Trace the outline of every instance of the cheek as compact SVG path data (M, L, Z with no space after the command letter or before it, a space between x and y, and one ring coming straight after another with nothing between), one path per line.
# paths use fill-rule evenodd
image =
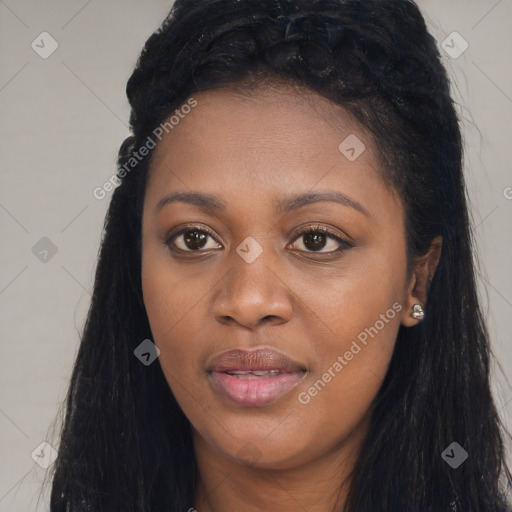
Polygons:
M176 272L171 272L163 266L154 265L148 270L143 270L142 284L144 300L146 310L155 342L163 352L172 352L176 357L183 353L194 354L190 350L190 343L198 339L193 330L201 331L200 326L204 319L204 304L201 300L205 294L207 289L198 279L185 279ZM190 342L184 343L185 339Z
M404 300L405 272L405 251L379 250L362 248L349 253L338 269L332 269L321 278L311 279L306 276L288 276L289 281L294 283L294 291L300 297L303 307L300 313L304 318L308 318L307 328L312 335L313 348L322 366L315 369L319 371L330 366L337 356L349 351L353 341L357 341L361 347L361 352L355 346L357 364L380 367L390 358L400 323L400 314Z
M178 329L189 329L197 323L200 318L197 313L204 305L204 299L208 290L214 283L213 277L207 269L201 270L201 265L189 266L174 262L167 247L158 241L158 236L151 228L146 227L147 234L143 239L143 246L141 268L142 289L145 306L155 343L163 342L168 338L172 340L174 331Z
M201 305L199 290L190 281L186 282L174 272L168 272L154 264L148 271L143 271L143 287L144 301L155 345L160 349L159 363L169 386L185 415L195 423L203 416L206 404L202 403L201 389L197 389L198 383L197 376L201 374L200 363L196 355L201 352L204 333L200 326L204 318L204 310L200 315Z
M398 312L391 308L383 310L385 321L378 316L370 321L357 323L354 321L350 326L344 325L342 336L325 348L322 360L298 392L297 399L305 408L309 408L312 417L341 424L348 430L353 429L364 415L378 391L386 373L392 354L400 322ZM385 311L392 312L387 317Z
M187 406L183 402L190 398L190 393L197 385L197 374L204 373L203 362L198 355L202 354L209 341L208 336L211 331L207 326L208 306L206 299L208 292L219 278L214 279L208 272L201 272L197 269L193 272L185 272L172 263L168 255L154 248L147 248L142 260L142 288L145 306L153 337L153 341L160 350L159 361L166 378L181 406L186 412Z
M310 423L318 422L318 427L333 421L339 428L341 424L348 431L357 425L368 409L384 378L391 358L400 324L405 278L405 252L389 250L362 254L353 253L350 257L354 259L347 263L347 270L333 275L330 281L309 286L309 304L321 318L324 336L312 340L317 359L308 378L298 392L298 400L310 413Z

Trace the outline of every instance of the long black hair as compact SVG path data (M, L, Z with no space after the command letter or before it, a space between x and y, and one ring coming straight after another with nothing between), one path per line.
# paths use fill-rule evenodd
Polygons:
M141 214L152 151L144 159L133 155L158 133L157 128L196 92L228 86L248 90L272 79L303 86L347 108L375 137L384 178L398 191L405 208L408 266L424 254L435 236L443 236L441 258L429 288L425 320L413 328L400 327L387 375L372 405L369 431L354 470L346 512L425 512L429 511L506 512L506 493L512 481L504 460L504 433L490 391L490 344L476 292L474 253L463 178L461 134L448 79L436 45L416 4L410 0L176 0L168 17L146 43L127 86L132 134L121 145L118 162L119 185L114 191L106 218L90 307L70 383L57 458L53 468L51 512L108 511L186 511L192 506L198 476L189 422L175 400L158 362L145 367L134 355L135 347L152 336L141 293ZM469 454L460 466L453 469L442 454L455 441Z

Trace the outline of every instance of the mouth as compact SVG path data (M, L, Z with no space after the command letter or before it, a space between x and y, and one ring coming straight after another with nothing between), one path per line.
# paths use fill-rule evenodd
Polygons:
M213 390L220 395L241 406L260 406L274 402L289 393L304 377L306 373L305 369L274 349L260 349L250 351L234 350L223 353L212 360L207 371L208 379Z

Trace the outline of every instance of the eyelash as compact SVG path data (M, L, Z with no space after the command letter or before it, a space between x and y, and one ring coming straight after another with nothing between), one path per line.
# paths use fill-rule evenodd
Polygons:
M300 230L293 239L293 244L302 236L313 233L314 234L320 233L334 240L341 245L339 248L333 251L324 252L316 251L308 251L300 250L301 253L325 255L336 255L346 250L354 247L352 243L342 238L337 234L325 226L321 225L316 225L312 226L309 226ZM175 233L171 233L165 238L164 245L174 251L178 251L182 253L194 253L198 254L207 252L211 249L193 251L195 250L184 250L172 245L175 239L187 232L196 231L208 234L215 242L220 244L213 233L209 228L196 225L186 225Z

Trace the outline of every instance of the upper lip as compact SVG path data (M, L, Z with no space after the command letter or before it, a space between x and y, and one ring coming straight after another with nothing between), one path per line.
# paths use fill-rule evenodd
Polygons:
M208 372L248 371L269 370L278 370L282 372L298 372L306 370L277 350L270 348L261 348L259 349L248 350L236 349L227 351L220 354L212 359L208 367Z

